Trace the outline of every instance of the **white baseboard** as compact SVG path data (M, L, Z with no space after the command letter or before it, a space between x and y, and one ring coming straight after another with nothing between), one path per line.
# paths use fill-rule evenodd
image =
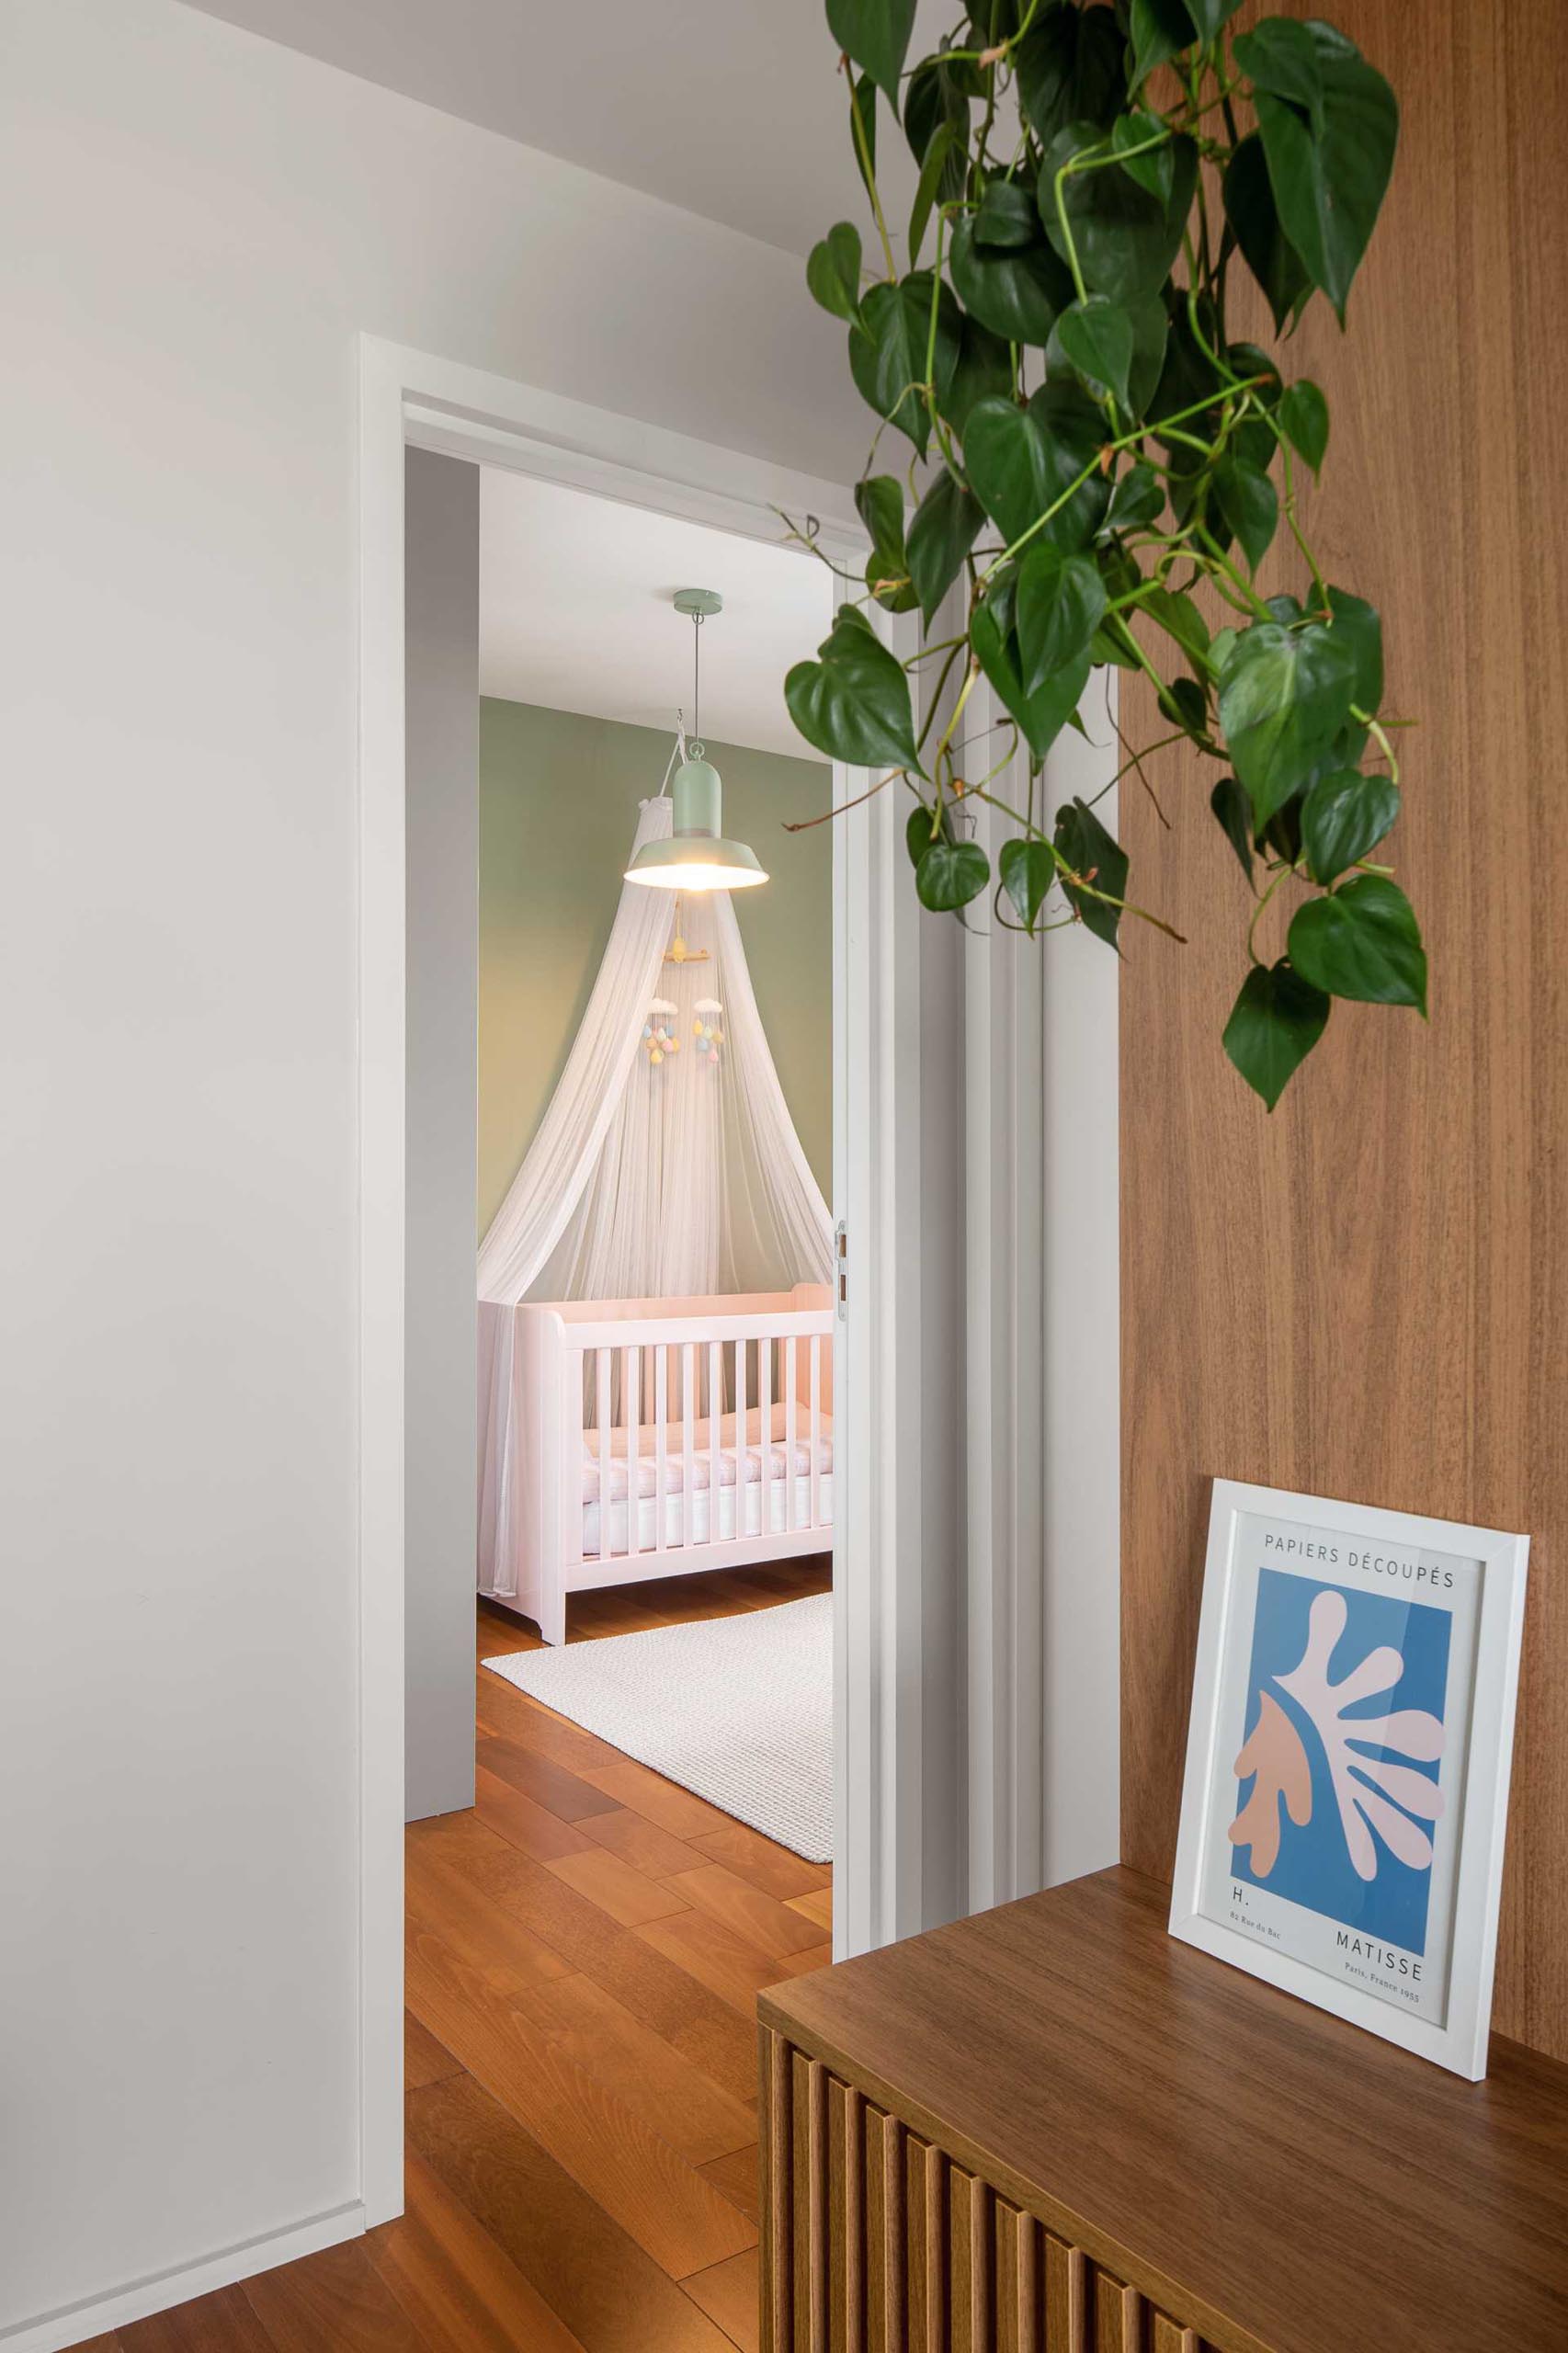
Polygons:
M363 2204L356 2200L283 2229L233 2245L207 2257L153 2275L102 2296L91 2298L36 2318L0 2328L0 2347L6 2353L58 2353L89 2339L362 2234L366 2226Z

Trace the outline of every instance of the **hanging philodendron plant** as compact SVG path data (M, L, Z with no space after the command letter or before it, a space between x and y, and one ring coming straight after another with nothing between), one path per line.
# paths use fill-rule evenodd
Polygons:
M1398 130L1390 85L1331 26L1272 17L1232 36L1237 0L978 0L936 52L907 67L915 0L826 0L847 84L849 130L875 228L869 267L855 226L839 222L810 256L807 282L819 303L846 323L851 378L881 421L856 500L872 548L862 596L844 603L817 658L790 671L785 693L797 726L823 752L901 778L916 797L906 832L918 894L928 908L960 911L990 889L997 919L1032 933L1079 921L1115 947L1124 915L1170 928L1128 896L1128 859L1091 805L1074 800L1049 823L1040 808L1040 770L1097 663L1144 673L1166 729L1151 752L1184 737L1217 767L1210 805L1254 892L1245 974L1224 1035L1225 1051L1269 1108L1324 1029L1335 997L1426 1009L1426 959L1412 906L1374 853L1399 814L1398 764L1384 717L1380 615L1366 600L1325 579L1297 512L1301 472L1321 470L1330 430L1324 394L1227 329L1227 282L1238 266L1256 278L1281 337L1320 292L1341 319L1388 182ZM878 186L879 144L904 137L920 169L901 264ZM965 745L963 706L983 675L1016 731L999 760ZM1284 883L1301 891L1282 958L1261 961L1258 916ZM901 664L863 609L871 602L920 615L921 649ZM1013 829L992 861L954 813L972 799L997 808ZM1293 593L1260 594L1256 576L1283 524L1300 564ZM1010 806L994 790L1020 738L1029 758L1028 806ZM913 445L906 471L876 471L884 436ZM962 590L962 630L933 633L954 586ZM910 675L928 661L937 674L918 722Z

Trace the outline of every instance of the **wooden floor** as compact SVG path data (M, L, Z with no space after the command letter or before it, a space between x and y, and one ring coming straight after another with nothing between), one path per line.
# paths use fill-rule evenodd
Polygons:
M372 2234L89 2342L94 2353L725 2353L757 2344L756 1993L829 1961L830 1877L480 1671L476 1808L413 1826L408 1834L407 2212ZM572 1602L573 1641L763 1606L828 1589L825 1558L608 1592ZM477 1656L538 1645L529 1628L481 1604Z

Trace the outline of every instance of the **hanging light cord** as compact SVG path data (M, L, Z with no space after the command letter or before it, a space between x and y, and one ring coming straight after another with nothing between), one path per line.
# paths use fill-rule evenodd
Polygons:
M693 614L694 634L694 710L693 737L700 749L699 657L700 631L704 616L699 611Z

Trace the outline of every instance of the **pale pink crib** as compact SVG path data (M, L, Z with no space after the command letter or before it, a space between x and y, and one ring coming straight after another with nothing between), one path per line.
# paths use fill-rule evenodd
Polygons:
M635 1581L774 1560L830 1549L833 1514L832 1294L827 1286L802 1285L785 1292L637 1301L531 1303L517 1309L523 1437L522 1521L517 1590L506 1605L535 1620L548 1643L564 1642L567 1595Z

